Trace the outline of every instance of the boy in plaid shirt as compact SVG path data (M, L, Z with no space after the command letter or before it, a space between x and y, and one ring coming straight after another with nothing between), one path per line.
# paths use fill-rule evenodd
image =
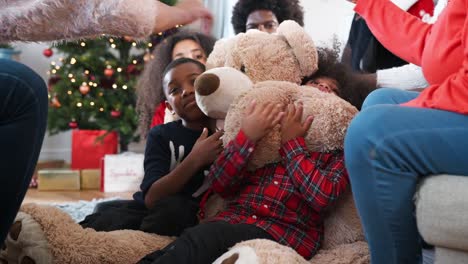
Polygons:
M306 259L310 259L317 251L323 238L323 211L347 189L349 182L347 173L344 166L343 151L337 151L330 153L308 152L304 138L314 118L309 117L302 123L303 105L289 105L284 112L282 106L269 103L256 105L253 101L241 125L241 129L236 138L230 142L216 162L212 165L209 175L213 190L229 201L227 208L210 221L186 230L178 239L163 249L145 257L140 263L211 263L236 243L247 240L260 238L273 240L293 248ZM280 151L282 162L267 165L252 172L246 170L249 159L256 147L256 143L278 124L281 124L282 144Z

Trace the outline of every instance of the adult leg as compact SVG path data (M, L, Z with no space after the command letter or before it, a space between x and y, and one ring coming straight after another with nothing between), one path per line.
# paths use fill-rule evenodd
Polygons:
M384 264L389 263L419 263L421 250L414 213L413 197L417 183L423 176L447 173L461 175L468 175L468 164L466 160L468 153L468 116L439 110L405 107L394 105L379 105L371 106L375 99L371 95L364 110L351 122L345 140L345 159L356 203L370 247L372 263ZM388 103L398 103L410 100L415 96L407 92L389 93ZM378 101L386 103L383 96Z
M148 211L148 215L142 221L140 228L141 231L167 236L180 236L183 231L187 228L192 227L198 224L198 219L197 214L199 210L199 202L194 198L181 195L173 195L157 201L153 208Z
M24 198L37 162L45 132L47 119L48 101L46 85L40 76L24 65L13 61L0 59L0 172L0 242L3 242Z
M83 228L91 228L97 231L109 231L129 229L134 230L139 230L142 221L148 212L144 204L134 200L122 200L118 201L113 201L113 203L92 214L87 216L83 221L79 223Z
M242 241L259 238L272 240L272 237L264 230L252 225L242 224L235 224L235 225L220 221L216 222L203 223L197 226L188 229L175 241L164 248L149 255L142 259L138 264L145 264L149 263L158 264L187 264L185 263L200 264L211 263L237 243Z
M408 91L391 88L380 88L369 94L369 95L365 100L362 107L363 110L369 107L374 105L385 104L399 104L410 101L418 96L420 92Z

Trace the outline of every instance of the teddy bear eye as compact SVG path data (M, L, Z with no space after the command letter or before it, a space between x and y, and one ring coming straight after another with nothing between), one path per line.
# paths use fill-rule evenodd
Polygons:
M246 71L245 70L245 66L243 65L241 65L240 70L241 72L245 73Z

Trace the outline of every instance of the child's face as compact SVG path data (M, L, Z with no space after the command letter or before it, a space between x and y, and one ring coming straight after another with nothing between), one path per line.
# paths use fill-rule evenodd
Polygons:
M198 121L206 117L196 103L194 85L195 79L203 72L195 63L185 63L179 65L168 71L164 77L163 84L164 91L166 98L166 107L172 112L178 115L183 120L187 122L194 121Z
M305 85L308 86L314 87L324 92L338 94L339 89L339 85L337 81L335 79L327 77L318 77L308 81Z
M202 63L202 64L206 64L207 57L202 47L198 43L193 40L189 39L184 39L186 40L179 41L174 47L172 53L172 59L175 60L181 58L190 58L194 60L196 60Z

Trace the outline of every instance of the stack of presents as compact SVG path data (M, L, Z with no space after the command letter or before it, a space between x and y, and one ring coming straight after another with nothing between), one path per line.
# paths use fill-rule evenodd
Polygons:
M38 162L30 187L37 187L39 191L69 191L92 190L99 190L103 192L129 192L138 190L144 174L143 166L144 154L128 153L117 154L118 148L118 137L116 133L110 133L105 131L89 130L74 130L72 134L72 151L71 164L67 164L64 160L43 160Z

